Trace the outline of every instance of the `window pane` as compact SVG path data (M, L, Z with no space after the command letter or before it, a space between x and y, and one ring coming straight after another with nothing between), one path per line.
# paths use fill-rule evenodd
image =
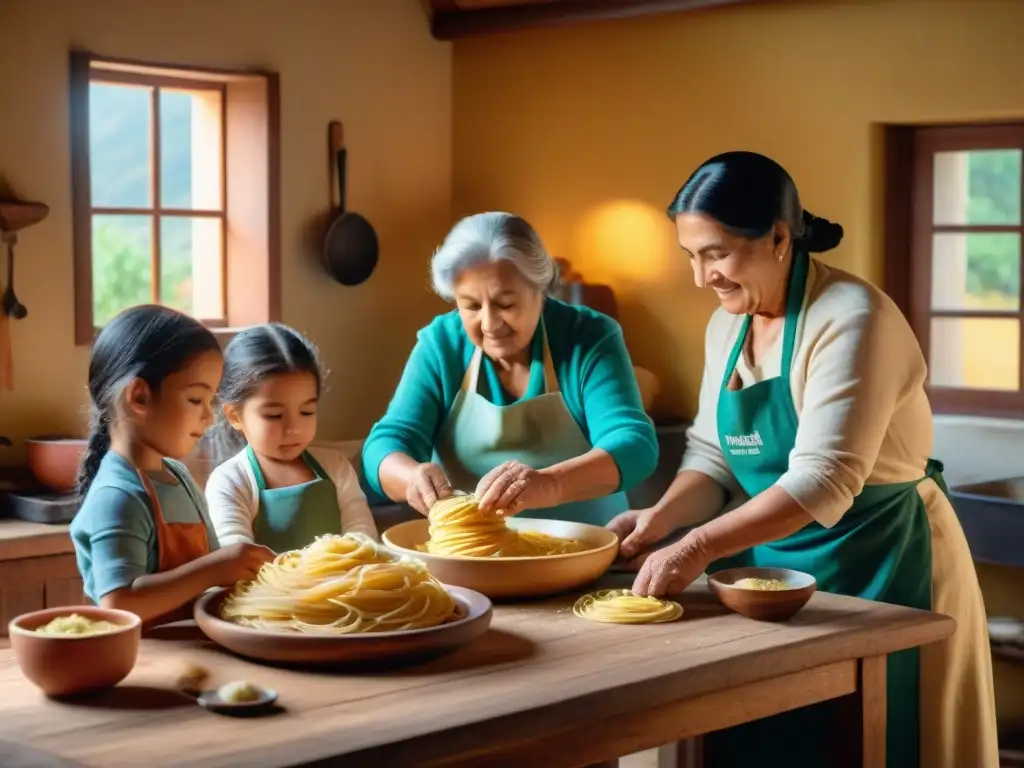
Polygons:
M942 310L1001 310L1016 311L1020 305L1020 290L1021 286L1020 259L1021 238L1019 233L937 233L933 235L932 254L932 308Z
M1015 225L1021 223L1021 191L1022 151L1017 149L1001 149L935 153L934 159L933 219L936 225Z
M148 208L152 206L151 193L151 88L91 82L89 114L90 152L89 158L92 205L98 207Z
M162 217L160 222L161 236L161 303L204 319L223 319L222 234L221 219L212 217Z
M933 318L931 322L930 352L929 356L930 382L932 386L991 390L1016 391L1020 389L1020 322L1014 318Z
M125 308L151 301L152 216L144 215L93 215L92 220L92 266L93 324L98 327L105 325L111 318Z
M161 166L161 207L198 210L221 210L222 96L219 91L185 91L162 88L160 92Z

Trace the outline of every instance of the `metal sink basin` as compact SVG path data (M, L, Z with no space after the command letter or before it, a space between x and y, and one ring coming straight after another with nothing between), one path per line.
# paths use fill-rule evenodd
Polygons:
M974 559L979 562L1024 567L1024 476L958 486L949 489L953 504L967 538Z

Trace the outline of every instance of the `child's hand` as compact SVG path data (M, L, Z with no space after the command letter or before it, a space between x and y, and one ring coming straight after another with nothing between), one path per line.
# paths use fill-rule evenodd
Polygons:
M240 581L249 581L254 579L263 564L274 559L275 553L270 549L264 546L247 542L238 542L222 548L211 554L215 571L217 584L221 586L232 586Z

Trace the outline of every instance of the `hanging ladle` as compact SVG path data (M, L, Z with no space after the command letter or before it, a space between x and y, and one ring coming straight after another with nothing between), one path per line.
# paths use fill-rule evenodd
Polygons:
M25 319L29 311L17 298L14 287L14 246L17 240L16 233L9 231L4 231L2 237L7 246L7 278L6 287L0 302L0 309L8 316L17 320Z
M15 293L13 280L14 272L14 246L17 241L17 232L46 218L49 208L43 203L12 200L0 201L0 238L7 246L7 283L3 294L0 298L0 309L6 316L19 320L25 318L28 313L27 309L18 299Z

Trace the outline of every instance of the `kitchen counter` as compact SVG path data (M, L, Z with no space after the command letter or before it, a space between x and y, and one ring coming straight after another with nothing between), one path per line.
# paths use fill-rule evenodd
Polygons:
M143 641L136 668L122 686L78 704L48 700L23 678L9 650L0 650L0 763L22 766L248 766L430 766L529 765L570 768L629 754L813 703L834 700L836 761L865 767L885 764L885 656L892 652L941 640L955 631L951 618L901 607L818 592L799 615L784 623L759 623L727 612L712 599L705 584L694 584L683 596L684 620L645 627L595 624L574 617L571 596L524 604L496 606L491 630L476 642L443 659L399 671L343 675L288 670L254 664L223 652L205 640L191 622L155 631ZM244 678L279 691L281 711L259 719L224 718L210 713L168 689L189 661L211 669L213 686ZM620 585L623 577L614 577L606 585Z
M81 604L85 601L68 525L46 525L11 519L0 519L0 637L6 637L8 621L21 613L55 606ZM0 754L0 765L8 765L2 759Z
M74 549L70 538L68 525L48 525L13 519L0 519L0 562L21 559L73 553Z

